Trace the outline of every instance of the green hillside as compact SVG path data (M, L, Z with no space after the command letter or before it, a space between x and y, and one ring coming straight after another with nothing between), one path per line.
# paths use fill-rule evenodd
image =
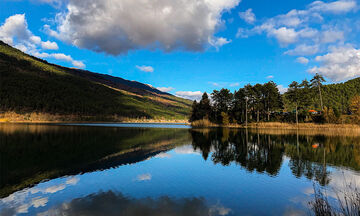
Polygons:
M343 83L332 84L326 85L323 86L324 98L324 105L328 107L334 108L342 112L343 113L348 113L349 111L349 107L350 101L354 96L359 95L360 95L360 78L357 78L350 80ZM316 99L315 104L316 107L320 107L318 100L317 101Z
M191 101L176 97L166 93L161 92L147 85L106 75L93 73L87 71L62 67L28 55L0 41L0 113L13 112L24 114L34 112L62 115L87 116L91 118L93 117L99 120L111 120L112 116L131 118L138 118L159 119L176 120L185 119L189 116Z

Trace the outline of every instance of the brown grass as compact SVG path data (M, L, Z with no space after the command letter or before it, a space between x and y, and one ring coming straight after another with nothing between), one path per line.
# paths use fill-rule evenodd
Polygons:
M201 119L203 120L198 120L191 123L191 126L197 128L204 128L213 127L217 127L219 126L211 122L207 119Z
M0 113L0 123L70 123L93 122L112 122L135 123L183 123L187 125L188 121L184 119L175 119L171 120L163 118L150 119L144 118L131 118L121 117L116 115L106 116L96 116L74 115L51 114L47 113L39 113L35 112L31 113L21 114L14 112L6 112L4 113Z

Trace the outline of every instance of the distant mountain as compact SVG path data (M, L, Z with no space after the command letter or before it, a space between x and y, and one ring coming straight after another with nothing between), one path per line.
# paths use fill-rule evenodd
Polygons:
M141 118L174 120L187 119L191 105L191 101L176 97L168 93L162 92L157 89L145 84L139 82L126 80L118 77L77 69L72 69L49 63L46 61L26 54L0 41L0 113L13 112L24 114L37 112L52 115L69 115L81 117L81 119L98 120L117 120L113 117L120 118Z

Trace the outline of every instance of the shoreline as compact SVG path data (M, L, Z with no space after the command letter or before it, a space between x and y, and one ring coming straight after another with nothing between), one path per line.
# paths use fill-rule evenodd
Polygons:
M313 129L332 130L336 129L337 130L360 130L360 125L352 124L332 124L324 123L326 124L304 123L300 123L297 125L294 123L290 123L272 122L252 123L247 126L237 124L221 125L198 126L193 126L186 120L158 120L154 119L140 120L109 121L92 121L94 120L86 121L80 121L64 120L66 121L58 120L38 120L40 121L32 120L27 120L13 121L15 120L5 121L0 118L0 124L183 124L191 126L197 129L218 128L241 129L273 129L284 130L282 129L291 130L306 130Z
M208 121L200 121L199 125L197 122L189 123L187 119L174 119L156 118L152 119L140 118L131 118L116 116L89 116L67 115L40 113L34 113L20 114L13 112L6 112L1 114L0 115L0 124L8 123L13 124L114 124L119 123L158 124L182 124L189 125L193 128L236 128L260 129L291 130L305 130L314 129L318 130L339 131L360 131L360 125L356 124L331 124L327 123L323 124L307 123L299 123L298 125L295 123L271 122L249 123L247 127L241 124L236 124L222 125L214 124Z
M192 125L193 128L227 128L234 129L239 128L244 129L248 128L249 129L263 129L284 130L307 130L311 129L322 130L355 130L360 132L360 125L354 124L334 124L326 123L322 124L308 123L299 123L298 125L295 123L272 122L261 122L259 123L252 123L248 124L248 126L238 124L220 125L214 124L208 125L204 125L196 126Z
M85 123L83 124L89 123L87 124L96 123L160 123L189 124L188 119L174 119L156 118L152 119L142 118L135 118L123 117L115 115L107 116L96 116L74 115L48 114L49 113L35 113L37 112L32 113L20 114L13 112L6 112L1 114L0 115L0 123L20 123L43 124L64 124L71 123L78 124Z

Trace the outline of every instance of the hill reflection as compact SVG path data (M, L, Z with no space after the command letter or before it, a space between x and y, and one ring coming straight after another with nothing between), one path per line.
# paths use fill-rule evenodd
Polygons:
M190 129L128 128L96 127L66 126L42 125L12 125L8 126L0 125L0 197L5 197L14 192L33 185L45 180L71 175L102 170L142 161L159 154L164 156L166 151L192 143L192 148L201 153L204 160L210 160L217 164L227 166L233 163L251 172L255 172L274 177L278 176L286 161L293 175L299 178L304 177L318 182L323 185L329 184L330 180L331 167L345 167L356 171L360 171L360 136L333 136L292 133L273 133L268 134L264 131L253 131L229 129L214 129L200 130Z

